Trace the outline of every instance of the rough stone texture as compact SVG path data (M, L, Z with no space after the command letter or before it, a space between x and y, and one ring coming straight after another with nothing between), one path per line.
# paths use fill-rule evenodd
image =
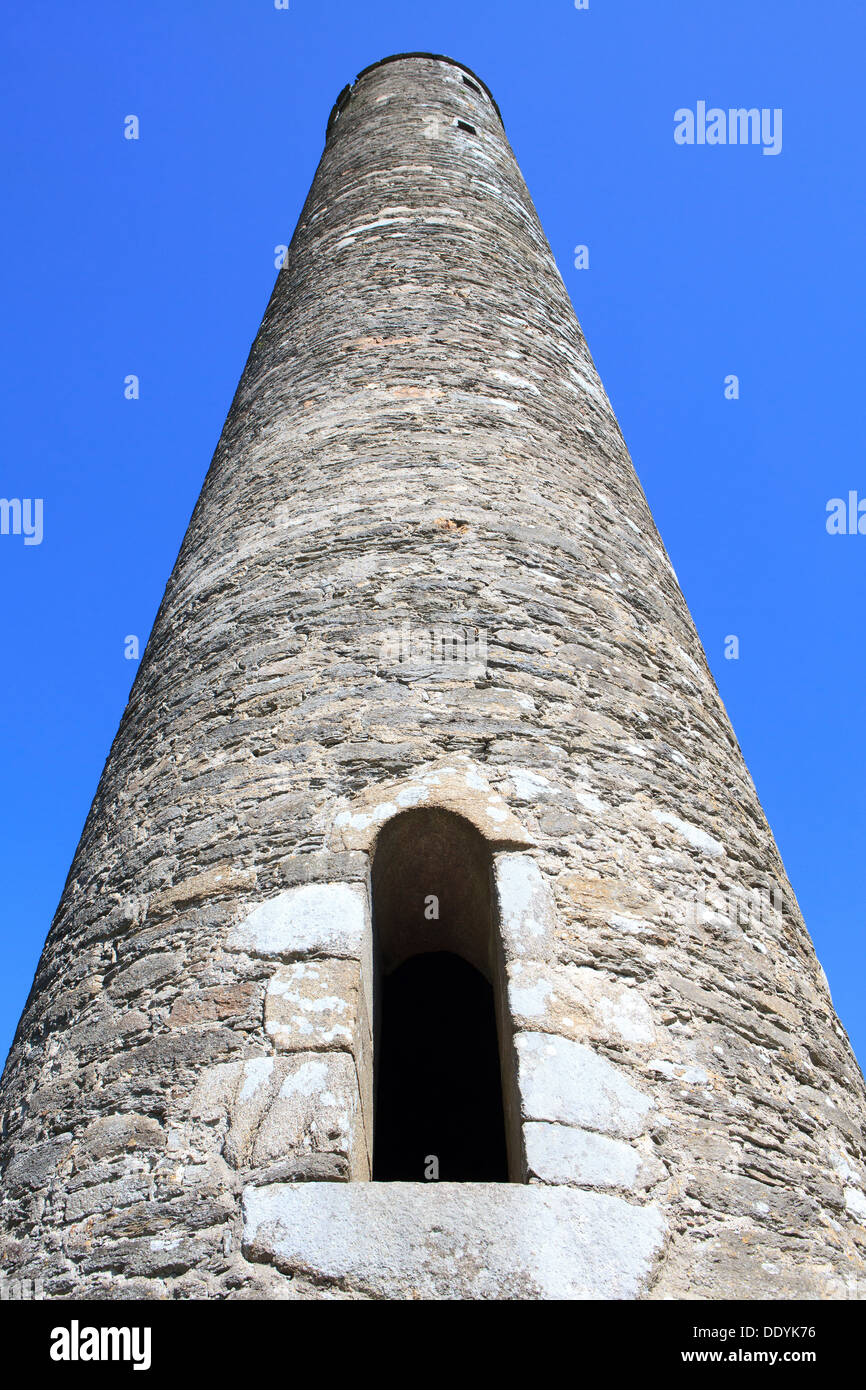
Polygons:
M277 1051L324 1050L350 1049L358 1031L361 983L358 964L352 961L325 960L298 963L276 972L269 983L265 999L265 1032L272 1038Z
M643 1286L662 1241L663 1221L653 1206L635 1207L620 1198L559 1188L526 1187L510 1184L387 1184L271 1186L247 1190L244 1202L244 1249L251 1260L272 1262L288 1276L313 1275L324 1285L392 1299L576 1299L633 1298Z
M373 849L378 832L385 821L401 811L433 805L461 816L472 824L489 840L498 845L529 845L533 840L498 792L490 785L466 756L461 754L454 758L416 771L412 777L363 791L344 809L339 810L334 819L334 838L341 848L368 851Z
M226 944L229 950L243 950L255 955L288 959L310 955L344 956L360 959L363 953L366 919L364 890L352 884L336 883L319 883L295 887L260 905L230 932Z
M590 1188L619 1188L629 1191L640 1191L651 1187L666 1176L664 1167L651 1156L645 1156L634 1145L590 1131L561 1124L529 1122L524 1127L528 1171L531 1178L547 1183L571 1185Z
M332 1260L323 1220L330 1202L370 1214L395 1194L359 1181L359 1103L351 1050L282 1053L269 1030L276 973L296 962L355 958L339 922L294 910L313 886L360 918L377 824L350 825L431 770L466 756L483 769L485 825L506 895L509 995L536 1104L525 1112L535 1180L508 1185L487 1209L472 1193L419 1188L406 1197L406 1214L424 1222L443 1203L466 1242L525 1241L528 1297L573 1279L544 1273L543 1252L601 1224L615 1263L568 1287L662 1298L847 1298L864 1292L864 1085L666 554L494 106L456 65L417 56L373 67L345 94L202 490L86 824L2 1080L2 1273L41 1279L50 1297L319 1297L332 1278L336 1297L438 1285L430 1266L396 1263L395 1283L366 1247L322 1280L315 1262ZM606 1134L658 1163L650 1199L589 1192L589 1138L610 1122L574 1085L578 1074L640 1116L645 1133ZM405 624L485 632L487 664L401 661L395 638ZM243 1236L242 1189L281 1183L272 1220L306 1245ZM664 1221L664 1247L624 1284L632 1227ZM742 918L718 911L719 895L782 892L781 911ZM537 1151L535 1124L566 1124L570 1161ZM467 1253L451 1292L479 1290ZM551 1045L562 1064L548 1077L532 1051ZM521 826L499 838L490 806Z
M600 972L578 966L554 964L518 958L508 964L508 988L510 1013L516 1024L526 1031L542 1031L593 1043L605 1043L613 1047L623 1044L652 1046L658 1036L651 1009L638 990Z
M511 969L516 969L512 962L523 957L549 962L553 948L555 919L552 900L537 863L526 854L498 854L495 864L495 874L501 935L505 957Z
M345 1053L299 1052L287 1057L261 1056L242 1063L220 1064L203 1072L191 1102L192 1116L210 1123L222 1139L220 1153L238 1171L273 1174L273 1166L291 1157L292 1161L328 1157L327 1170L341 1176L366 1177L357 1074L351 1058ZM314 1164L311 1171L319 1173L319 1164Z
M605 1058L572 1040L545 1033L520 1033L515 1040L518 1062L518 1074L526 1118L579 1126L612 1135L632 1137L643 1132L652 1102L625 1079L620 1071Z

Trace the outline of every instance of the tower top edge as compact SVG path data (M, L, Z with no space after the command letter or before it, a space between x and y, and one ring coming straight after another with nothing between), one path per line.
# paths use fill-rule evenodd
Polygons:
M327 130L329 134L335 121L352 95L356 84L367 75L379 67L402 60L423 58L450 65L457 68L479 86L491 103L504 130L504 123L500 109L490 89L480 76L465 64L446 55L422 51L413 51L389 55L363 68L356 76L353 82L346 85L339 94L328 119Z

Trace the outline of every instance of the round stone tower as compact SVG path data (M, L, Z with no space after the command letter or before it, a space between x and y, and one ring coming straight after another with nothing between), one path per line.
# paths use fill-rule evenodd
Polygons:
M864 1292L864 1085L666 554L488 89L471 71L440 55L407 54L375 64L343 91L330 117L324 153L185 537L69 875L2 1081L2 1273L40 1279L49 1297L846 1298Z

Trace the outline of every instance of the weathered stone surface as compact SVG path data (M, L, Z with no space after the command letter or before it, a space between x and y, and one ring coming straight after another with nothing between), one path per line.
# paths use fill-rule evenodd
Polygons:
M313 882L364 882L369 874L369 856L362 852L317 852L287 855L260 876L260 883L277 882L282 886L288 887Z
M279 1052L331 1050L352 1051L360 1029L364 1024L361 1015L361 989L360 966L357 961L318 959L287 966L276 971L269 982L265 999L265 1030Z
M552 900L537 863L528 854L504 853L496 856L495 871L501 934L506 957L524 957L546 959L552 951L554 919Z
M829 1241L806 1262L800 1260L801 1246L799 1238L781 1238L762 1229L759 1220L749 1226L750 1259L743 1259L743 1221L727 1226L717 1224L695 1243L690 1230L683 1231L671 1241L670 1252L661 1268L650 1297L656 1299L682 1297L677 1273L688 1259L692 1281L688 1296L695 1300L719 1299L734 1300L865 1300L866 1280L862 1265L840 1266L833 1243Z
M155 1119L132 1113L109 1116L95 1121L86 1129L78 1142L78 1147L84 1149L96 1160L120 1153L126 1154L135 1149L160 1149L165 1147L167 1141L164 1129Z
M154 990L178 973L183 966L184 958L180 952L159 952L135 961L132 965L115 975L109 986L110 994L120 998L134 996L145 990Z
M663 1220L655 1207L639 1207L612 1196L513 1184L389 1184L271 1186L244 1191L244 1251L250 1260L274 1261L282 1271L314 1273L322 1281L392 1299L533 1299L587 1299L634 1298L645 1288L662 1238Z
M194 996L188 996L175 1002L168 1019L169 1027L181 1027L219 1020L235 1020L239 1023L252 1024L252 1016L260 1002L261 990L256 982L212 987Z
M273 981L294 964L360 962L367 1021L373 1018L367 882L386 807L441 806L468 817L494 853L508 991L499 987L509 1134L525 1123L538 1186L515 1181L474 1248L499 1250L499 1229L519 1241L527 1192L558 1218L538 1246L565 1249L566 1274L527 1276L523 1291L583 1286L567 1255L600 1220L614 1260L647 1199L642 1166L626 1221L618 1198L569 1188L588 1174L627 1176L600 1138L651 1150L667 1175L649 1189L669 1235L647 1278L600 1277L594 1286L669 1298L850 1297L865 1289L866 1092L756 794L606 396L491 98L449 62L413 56L375 66L354 82L331 123L324 154L227 419L84 829L0 1086L0 1261L6 1277L43 1275L55 1297L373 1297L404 1273L287 1274L239 1254L241 1186L291 1181L375 1205L383 1195L357 1197L372 1136L372 1067L357 1036L351 1049L284 1051ZM445 628L487 635L484 662L394 659L405 623L425 633ZM724 910L720 903L750 901L781 894L780 912ZM535 1126L592 1131L597 1139L551 1138L542 1151ZM205 1166L215 1187L192 1199L182 1175ZM455 1293L485 1282L460 1258ZM524 1258L531 1265L538 1226L526 1215ZM433 1195L425 1188L402 1199L407 1216ZM467 1189L451 1229L470 1230ZM521 1102L508 1030L518 1033ZM435 1261L419 1285L441 1288ZM349 1068L364 1077L360 1107ZM500 1288L515 1287L502 1256Z
M624 1045L651 1047L658 1034L651 1009L639 991L601 972L581 967L515 958L508 964L508 996L511 1015L517 1028L529 1031L544 1031L579 1040L612 1042Z
M644 1157L636 1147L624 1141L609 1138L601 1134L561 1124L531 1122L523 1125L529 1177L543 1182L593 1188L620 1188L638 1191L648 1187L665 1176L665 1170L656 1160Z
M644 1132L652 1101L635 1088L615 1066L588 1048L570 1040L543 1033L517 1034L515 1041L520 1089L525 1119L551 1121L583 1127L616 1136L631 1137Z
M366 929L366 894L361 886L344 883L314 883L289 889L258 907L231 931L227 940L228 948L262 956L288 959L311 955L361 957L364 948Z
M168 911L193 904L214 896L232 895L239 890L255 887L255 875L253 871L241 869L229 863L225 863L213 867L202 873L195 874L153 895L148 904L148 916L157 916Z
M57 1172L62 1172L71 1155L72 1147L68 1139L33 1144L28 1150L13 1156L4 1173L4 1185L8 1193L17 1195L22 1191L32 1190L37 1191L47 1186Z
M252 1147L251 1160L253 1167L276 1161L295 1151L337 1153L346 1157L350 1173L354 1178L363 1174L363 1139L360 1122L360 1100L355 1069L351 1057L344 1053L328 1054L298 1054L291 1059L292 1064L282 1075L279 1089L261 1121ZM357 1170L353 1172L353 1161L357 1161Z
M296 1162L301 1156L327 1154L338 1159L342 1176L360 1178L369 1176L355 1063L347 1053L307 1053L277 1058L265 1056L214 1067L202 1076L191 1104L191 1115L213 1125L222 1142L221 1151L234 1169L262 1169L277 1162Z
M477 767L463 754L452 759L435 763L407 778L377 787L370 792L362 793L347 807L339 810L335 817L333 836L337 845L348 850L370 850L384 821L403 810L434 805L461 816L472 824L490 840L499 844L528 845L533 841L497 790L490 786Z

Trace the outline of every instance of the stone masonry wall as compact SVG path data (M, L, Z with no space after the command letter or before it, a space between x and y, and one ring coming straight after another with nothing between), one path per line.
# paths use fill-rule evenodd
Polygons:
M305 1138L297 1152L252 1126L244 1142L227 1145L218 1098L294 1064L281 1045L272 960L228 944L237 926L278 895L305 884L365 884L368 854L335 838L336 818L369 788L464 753L522 824L555 908L555 949L541 979L527 966L515 1025L564 1053L589 1049L651 1102L639 1190L665 1213L665 1242L643 1291L646 1297L848 1297L865 1291L864 1086L692 623L492 100L458 65L417 55L369 69L345 95L210 467L86 824L2 1081L2 1270L13 1277L41 1276L49 1296L302 1297L375 1295L366 1273L264 1263L241 1237L243 1187L291 1182L355 1179L334 1136L319 1143L298 1111L290 1121ZM408 622L413 632L449 627L487 634L484 662L400 661L382 645ZM782 893L779 911L720 912L720 894ZM558 1180L549 1148L531 1171L536 1185ZM347 1050L327 1053L333 1073L352 1070Z

